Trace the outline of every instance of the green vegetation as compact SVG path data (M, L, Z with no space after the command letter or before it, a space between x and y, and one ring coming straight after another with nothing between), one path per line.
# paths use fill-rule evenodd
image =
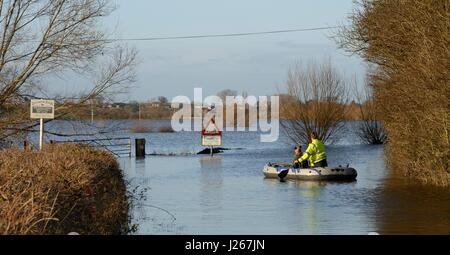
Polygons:
M47 145L42 152L24 151L13 149L0 151L0 234L66 234L70 232L77 232L81 234L120 234L128 232L128 211L129 207L124 180L115 157L108 153L80 145Z

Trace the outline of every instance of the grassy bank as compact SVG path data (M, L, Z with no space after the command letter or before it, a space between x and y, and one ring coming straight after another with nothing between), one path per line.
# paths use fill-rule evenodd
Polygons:
M129 206L126 194L126 187L116 159L108 153L79 145L49 145L41 152L26 152L14 149L0 151L0 234L66 234L73 231L83 234L122 234L128 230L128 212Z

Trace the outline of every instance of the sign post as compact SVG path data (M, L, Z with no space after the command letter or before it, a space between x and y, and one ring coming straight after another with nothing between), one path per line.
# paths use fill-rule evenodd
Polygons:
M43 118L40 118L40 126L39 143L39 150L42 150L43 146L44 138L44 123Z
M202 134L202 145L205 146L209 146L210 148L210 155L213 156L213 152L214 146L222 146L222 133L223 132L218 129L214 119L213 117L209 122L207 126L203 129ZM209 128L211 126L214 128Z
M54 100L31 100L30 109L30 118L33 119L40 119L40 124L39 145L39 149L42 150L44 141L44 119L54 119Z

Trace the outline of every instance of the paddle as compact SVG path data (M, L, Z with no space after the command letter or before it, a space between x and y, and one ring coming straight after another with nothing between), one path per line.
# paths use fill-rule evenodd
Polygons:
M286 176L288 175L289 171L289 169L284 169L286 170L282 170L278 175L278 176L280 179L280 181L283 181Z

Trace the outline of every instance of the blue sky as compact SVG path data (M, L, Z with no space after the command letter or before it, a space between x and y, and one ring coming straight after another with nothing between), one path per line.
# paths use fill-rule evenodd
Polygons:
M239 37L191 39L133 42L128 43L139 51L138 81L128 97L142 101L162 95L173 97L179 95L193 96L193 88L200 87L204 89L204 95L216 94L219 90L228 89L244 91L257 96L273 94L283 87L288 67L298 61L319 60L330 57L337 67L348 75L364 75L364 66L359 58L347 56L337 49L333 41L328 38L331 31L310 31L302 32ZM321 0L316 1L294 0L277 1L261 0L229 0L225 1L203 0L170 0L160 1L138 0L115 0L118 9L104 21L112 37L125 38L234 33L330 26L344 22L352 7L352 0L329 1Z

